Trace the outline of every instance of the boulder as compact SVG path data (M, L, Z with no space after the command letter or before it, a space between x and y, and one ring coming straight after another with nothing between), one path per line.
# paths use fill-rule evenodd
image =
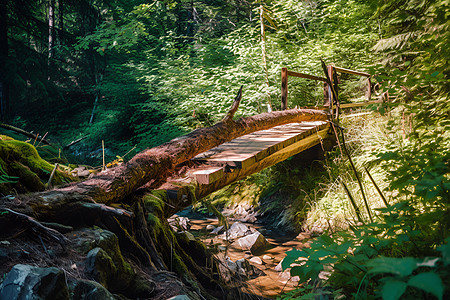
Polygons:
M261 233L257 232L251 234L244 237L240 238L233 243L232 246L239 249L244 250L249 250L253 253L254 252L260 251L268 247L270 244Z
M94 281L86 280L81 280L77 282L73 292L73 299L94 300L100 299L105 300L113 300L118 299L112 294L104 287L100 284Z
M186 295L179 295L166 299L169 300L191 300L191 298L190 298Z
M114 278L118 271L117 267L110 256L101 248L98 247L91 250L88 254L86 260L85 273L92 279L96 281L102 285L107 288L111 285L114 290ZM125 284L128 285L129 281Z
M66 282L64 271L54 267L48 268L42 268L21 264L16 264L6 275L4 280L0 285L0 300L51 299L59 300L62 299L69 299L69 291Z
M278 272L282 272L283 271L282 266L282 264L283 260L281 260L278 265L273 269Z
M251 231L248 226L239 222L236 222L232 224L232 225L225 233L220 235L219 238L224 239L234 239L245 236L246 235L250 233L251 233Z
M86 258L84 271L89 278L98 282L113 293L117 292L132 298L148 298L154 289L155 283L151 281L145 280L135 273L127 261L126 262L120 250L117 236L112 232L98 228L93 229L86 229L73 233L77 236L75 248L83 254L88 251Z
M265 273L261 270L254 266L250 264L248 260L244 259L240 259L236 261L236 264L238 268L238 272L239 270L243 270L240 272L246 272L242 274L246 276L249 278L255 278L259 276L265 275Z

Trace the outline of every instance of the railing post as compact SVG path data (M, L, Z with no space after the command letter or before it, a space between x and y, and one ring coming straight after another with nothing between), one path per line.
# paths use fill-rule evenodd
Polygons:
M329 104L330 112L333 116L334 103L334 99L332 89L334 84L333 72L333 66L329 65L327 68L328 76L330 80L330 84L328 86L328 90Z
M324 95L323 106L326 107L330 106L330 105L329 88L327 82L324 82L324 89L323 93Z
M288 73L287 68L282 68L281 71L281 110L285 110L289 107L287 105L288 87Z
M369 102L371 100L372 92L371 79L372 78L368 77L368 94L367 96Z

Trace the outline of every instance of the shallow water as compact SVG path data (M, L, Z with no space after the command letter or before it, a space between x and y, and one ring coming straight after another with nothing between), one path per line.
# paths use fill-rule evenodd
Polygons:
M201 239L207 245L214 245L227 248L223 252L233 261L245 258L248 260L253 257L257 256L263 261L263 265L249 262L254 266L263 271L265 274L254 279L250 279L243 282L237 283L243 292L269 298L274 298L283 292L287 292L297 287L299 283L293 280L288 278L287 273L275 271L275 268L286 255L285 253L293 248L300 249L308 246L307 242L310 237L308 234L302 233L297 236L288 236L281 232L273 232L265 229L262 225L245 223L248 227L252 227L261 232L272 245L272 247L260 253L255 254L235 248L225 241L216 237L217 236L209 234L206 230L206 225L210 225L218 226L218 220L213 218L208 219L204 218L198 219L193 219L191 214L191 225L190 232ZM262 259L265 255L271 258ZM234 221L230 221L230 226L233 222Z

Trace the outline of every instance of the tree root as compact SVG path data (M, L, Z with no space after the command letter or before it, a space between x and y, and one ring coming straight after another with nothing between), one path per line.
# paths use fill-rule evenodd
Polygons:
M0 208L0 214L4 216L10 216L14 218L21 223L31 228L38 236L42 235L46 237L51 240L55 241L60 244L64 251L66 250L66 244L68 240L65 236L56 230L45 226L40 223L33 218L27 215L20 213L8 208Z

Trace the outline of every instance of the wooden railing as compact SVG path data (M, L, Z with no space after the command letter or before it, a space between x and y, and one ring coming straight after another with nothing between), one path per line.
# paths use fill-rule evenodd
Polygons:
M324 101L323 106L315 107L317 109L321 109L330 110L330 112L334 118L338 118L340 109L364 106L384 102L380 100L371 101L372 93L371 75L369 73L338 67L329 64L326 68L327 78L325 78L307 74L290 71L286 68L282 68L281 73L281 109L284 110L288 108L288 77L291 76L320 81L324 82ZM337 98L337 92L338 88L337 75L338 71L340 73L345 73L360 76L367 77L368 92L367 97L367 101L358 103L352 103L340 104L339 99L335 99L334 94ZM331 91L333 87L334 91Z

